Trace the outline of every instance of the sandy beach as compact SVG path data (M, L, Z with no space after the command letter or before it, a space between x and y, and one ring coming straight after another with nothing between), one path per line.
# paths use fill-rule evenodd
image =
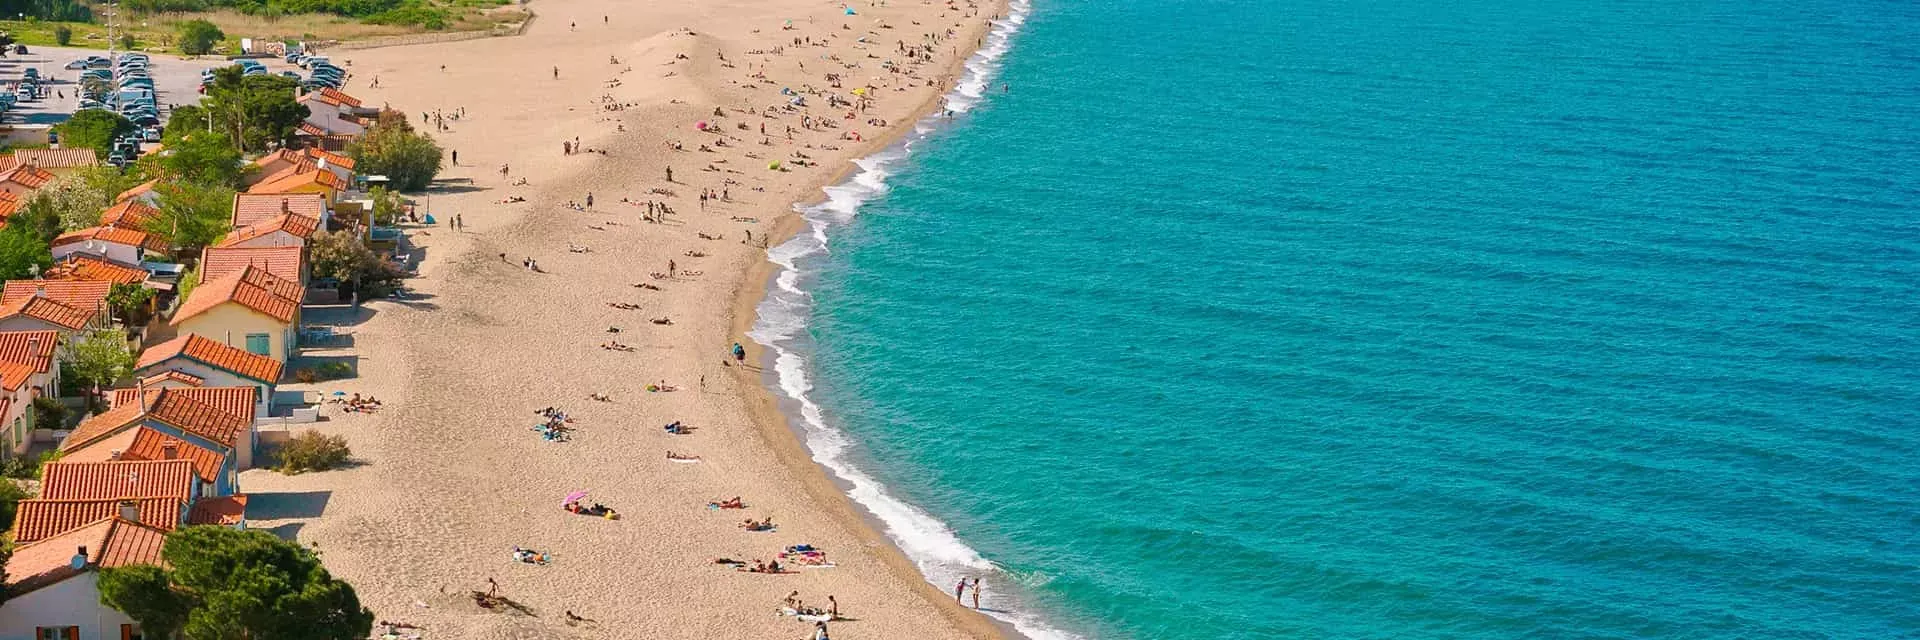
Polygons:
M422 626L428 638L654 637L665 638L803 638L813 625L775 613L791 591L814 607L834 599L846 621L830 625L834 638L986 638L1004 633L921 578L907 559L871 528L800 446L763 386L755 348L742 335L769 273L762 245L798 228L791 209L933 108L1002 6L997 3L859 6L791 0L709 5L575 0L532 4L537 19L525 36L333 53L354 74L345 90L369 103L406 111L458 158L434 192L418 198L438 223L410 231L420 262L406 298L309 312L352 337L339 349L306 355L354 361L358 378L300 387L375 396L385 405L376 413L342 413L329 404L321 431L345 435L361 465L302 477L250 470L240 481L254 500L249 524L317 545L330 569L354 584L378 618ZM824 549L834 566L774 575L739 571L714 559L768 560L797 543ZM562 498L576 490L620 513L618 521L563 512ZM524 612L482 610L466 595L491 581ZM533 429L549 406L573 418L568 440L551 442ZM515 546L551 554L545 566L515 561ZM740 524L771 517L777 530L751 533ZM737 496L746 509L709 509L707 502ZM744 365L729 364L734 343L748 346ZM692 429L677 436L661 428L675 421ZM669 461L669 450L699 461Z

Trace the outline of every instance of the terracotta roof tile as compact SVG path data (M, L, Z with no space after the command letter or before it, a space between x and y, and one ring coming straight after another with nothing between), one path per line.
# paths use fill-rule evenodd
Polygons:
M84 500L132 497L173 497L185 500L192 497L192 466L187 460L80 462L63 461L47 462L42 468L42 499Z
M355 168L356 162L352 157L336 153L315 147L307 147L303 150L308 157L316 161L324 160L330 165L341 167L350 171Z
M15 392L30 381L31 377L37 373L35 365L13 362L0 362L0 387L9 392ZM1 411L0 416L5 414Z
M235 195L231 223L235 228L253 225L285 213L292 213L319 221L326 213L326 200L322 194L305 193L297 194L243 194Z
M19 501L14 532L16 543L30 543L65 533L97 520L118 516L120 499L65 500L55 499L35 499ZM188 500L171 497L135 497L130 499L136 503L139 522L169 531L178 527Z
M103 307L112 285L105 282L31 280L8 280L0 292L0 304L7 304L31 297L43 297L74 308L90 309Z
M54 354L60 338L59 332L50 330L36 331L8 331L0 332L0 361L20 363L33 366L37 372L47 372L51 370Z
M144 282L152 275L142 268L113 261L97 255L76 252L68 255L48 269L42 276L48 281L73 281L104 282L110 284L136 284Z
M60 451L75 451L114 434L139 422L142 415L142 407L137 403L115 406L102 413L85 418L77 424L60 446Z
M156 179L141 184L122 192L116 196L116 202L132 199L152 192L160 180Z
M277 232L283 231L302 240L310 239L319 226L319 220L295 214L281 214L262 222L247 226L235 228L222 242L219 246L228 247Z
M147 388L146 393L150 402L165 388L166 393L179 395L207 405L222 412L238 417L250 425L253 421L256 413L257 390L253 386L204 387L196 381L191 388L173 387L169 388L157 387ZM139 388L122 388L114 390L113 402L114 406L134 401L140 394ZM175 371L169 371L162 374L184 376L190 380L199 381L197 377Z
M96 462L116 460L114 456L117 451L119 461L180 461L189 462L194 475L205 482L217 482L227 459L226 453L206 448L149 427L139 426L96 441L64 454L61 460L79 462Z
M338 106L359 107L363 104L359 99L338 90L328 87L321 87L318 92L317 99L327 104Z
M176 324L227 303L234 303L284 323L291 323L298 311L301 298L287 292L289 287L299 287L298 282L268 275L261 269L248 265L240 271L218 279L206 280L194 289L176 312L173 320Z
M141 378L141 383L147 385L159 385L166 382L175 382L191 386L201 386L206 382L203 378L177 370L167 370L159 373ZM133 395L137 389L115 389L116 404L123 401L119 399L124 397L126 401L132 401Z
M29 189L38 189L51 181L56 177L51 173L31 165L17 165L0 173L0 182L13 182Z
M5 221L10 218L22 208L22 205L17 197L8 192L0 191L0 195L5 193L6 197L0 199L0 226L4 226Z
M203 253L199 269L202 283L218 279L244 271L249 266L263 270L265 275L275 276L288 282L284 284L255 283L261 286L273 288L278 295L297 298L303 297L304 290L299 283L302 274L303 250L297 246L271 247L220 247L207 247Z
M162 238L137 229L114 226L98 226L63 233L52 240L51 247L58 247L91 241L97 241L137 247L155 251L165 251L168 247Z
M164 565L162 554L166 532L159 528L132 523L112 516L84 524L62 534L17 547L8 563L7 588L16 596L54 584L87 570L72 568L72 559L80 548L86 548L88 567L116 567L138 565Z
M0 303L0 318L6 318L22 316L29 317L70 330L78 331L86 327L96 316L96 312L93 308L77 309L44 297L24 297L10 302Z
M143 230L147 222L159 216L161 212L156 208L134 199L125 199L103 211L100 225L122 227Z
M330 171L314 168L304 171L284 171L259 182L249 188L247 194L278 194L291 192L295 189L317 184L336 190L346 189L348 185L338 176Z
M22 149L14 151L13 158L18 164L29 165L50 169L73 168L99 166L98 157L92 149L84 148L74 148L70 149Z
M241 524L244 520L244 515L248 497L244 495L235 495L200 499L190 509L187 522L192 525L218 525L229 526Z
M175 358L180 357L270 385L278 382L283 370L283 364L268 357L255 354L194 334L187 334L150 347L143 351L136 366L136 371L146 371Z

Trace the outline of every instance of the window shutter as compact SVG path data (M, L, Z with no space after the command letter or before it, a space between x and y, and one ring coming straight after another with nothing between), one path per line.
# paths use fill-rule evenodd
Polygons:
M121 640L133 640L133 625L129 624L120 624Z
M79 626L67 626L62 631L62 640L79 640Z

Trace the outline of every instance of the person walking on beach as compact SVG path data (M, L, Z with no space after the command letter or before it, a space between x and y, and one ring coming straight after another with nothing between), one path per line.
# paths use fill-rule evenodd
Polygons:
M838 608L837 601L833 595L828 595L829 604L828 614L831 619L839 620L840 614Z
M972 582L972 602L973 606L977 611L980 607L980 594L982 589L980 579L981 578L975 577Z
M673 175L673 171L671 167L667 166L665 170L666 181L670 183L674 182Z
M455 166L459 166L458 159L458 154L457 150L451 150L451 164Z
M732 355L737 363L744 365L745 351L743 347L740 343L737 342L732 345ZM958 595L956 595L956 599L958 599Z
M594 203L594 198L592 192L588 191L585 197L585 204L586 208L591 209Z

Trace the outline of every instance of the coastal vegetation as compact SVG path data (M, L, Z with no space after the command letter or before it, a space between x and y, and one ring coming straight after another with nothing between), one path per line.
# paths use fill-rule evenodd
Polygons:
M200 104L176 107L167 125L165 133L180 136L195 131L215 131L224 133L239 151L266 152L270 144L285 146L298 124L310 115L310 109L296 100L299 81L276 75L246 76L237 65L217 68Z
M200 526L182 528L167 535L161 554L168 568L146 565L102 569L99 581L100 601L138 621L149 637L182 637L192 640L222 640L230 638L272 638L284 640L343 640L365 638L373 623L373 613L361 605L352 586L331 576L314 551L262 531L245 531L224 527Z
M200 249L217 242L231 230L231 206L234 190L223 185L212 185L186 181L173 181L160 183L155 189L159 196L158 213L142 227L146 232L162 237L182 255L197 255Z
M443 151L430 136L416 131L401 117L396 118L384 116L347 150L360 170L367 173L387 176L395 188L401 191L418 191L427 187L442 167Z
M324 434L316 430L309 429L290 438L283 444L279 454L280 462L279 469L282 473L293 475L311 471L326 471L345 464L352 455L344 436Z
M195 19L178 23L177 32L181 52L188 55L200 55L212 53L215 45L226 37L219 27L204 19Z
M356 290L371 294L384 293L405 276L404 272L390 262L382 259L351 233L344 231L319 232L314 235L309 248L312 275L317 278L333 279L341 284L343 294Z

